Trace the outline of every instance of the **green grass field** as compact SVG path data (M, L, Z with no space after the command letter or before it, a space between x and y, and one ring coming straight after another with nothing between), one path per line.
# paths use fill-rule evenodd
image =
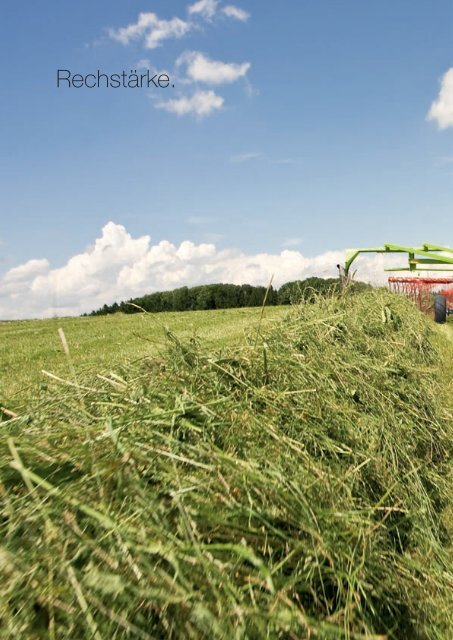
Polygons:
M453 323L439 327L417 311L409 301L380 289L353 295L332 296L295 308L266 308L263 322L258 309L0 323L3 414L0 418L0 637L30 640L156 640L163 637L172 640L278 640L449 640L453 635L452 549ZM67 357L57 329L62 328L70 349ZM44 376L42 369L61 377L60 381Z
M36 393L37 387L48 380L41 370L63 377L69 376L68 363L57 329L62 328L68 343L73 364L79 375L85 377L112 371L125 363L157 353L165 342L166 327L181 339L195 335L214 348L242 341L245 332L258 331L262 310L258 308L130 315L118 314L105 316L5 322L0 322L0 400L13 409ZM268 327L273 320L280 318L287 308L283 307L267 307L264 312L262 327Z

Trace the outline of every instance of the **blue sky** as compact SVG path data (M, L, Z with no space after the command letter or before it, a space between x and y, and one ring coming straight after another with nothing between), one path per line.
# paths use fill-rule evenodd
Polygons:
M0 41L2 56L0 187L0 275L36 259L48 261L37 272L63 269L71 257L83 254L95 241L110 220L134 240L150 235L149 248L167 240L178 248L182 242L215 243L216 253L234 248L252 258L258 254L277 256L287 248L311 258L351 246L427 242L453 243L453 80L447 73L453 66L453 3L449 0L366 0L281 0L277 3L249 0L185 2L168 0L97 0L25 2L4 1L1 8ZM108 74L137 68L137 63L168 73L176 87L157 90L56 88L56 71L61 68L86 74L100 70ZM164 285L191 284L182 273ZM176 33L174 17L185 23L186 34ZM140 13L153 16L143 29L138 21ZM26 287L33 288L33 268ZM212 111L197 116L197 107ZM155 34L167 30L166 40Z

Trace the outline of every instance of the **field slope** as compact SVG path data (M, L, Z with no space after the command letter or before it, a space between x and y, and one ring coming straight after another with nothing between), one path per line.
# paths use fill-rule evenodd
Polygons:
M69 347L72 361L79 375L88 376L114 369L134 360L158 353L165 343L165 330L167 326L182 339L197 334L207 346L217 347L242 341L245 332L260 327L261 310L257 308L244 308L222 310L130 315L118 314L99 317L59 318L43 320L0 322L0 401L7 402L14 408L24 400L36 394L38 387L46 384L48 378L42 374L42 369L65 378L69 372L68 363L58 332L60 328L64 331ZM265 309L264 326L285 312L286 307L269 307Z
M453 636L451 529L451 456L453 424L447 380L443 374L452 356L449 327L438 330L405 299L380 290L353 296L332 297L296 308L229 348L167 330L167 349L148 357L100 370L102 378L81 371L68 360L66 383L53 381L13 417L1 422L0 483L0 637L81 639L128 638L258 639L265 638L382 638L447 640Z

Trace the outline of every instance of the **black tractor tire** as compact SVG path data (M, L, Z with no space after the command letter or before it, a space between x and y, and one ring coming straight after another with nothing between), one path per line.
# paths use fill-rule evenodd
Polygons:
M436 323L442 324L446 322L447 316L447 300L445 295L437 294L434 300L434 319Z

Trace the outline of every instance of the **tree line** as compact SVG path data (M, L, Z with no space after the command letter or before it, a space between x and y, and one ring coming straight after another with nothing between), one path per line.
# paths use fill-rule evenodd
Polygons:
M152 313L158 312L173 311L206 310L262 306L265 301L268 306L297 304L302 301L311 302L319 295L325 295L339 290L339 280L333 278L325 279L317 277L312 277L304 280L298 280L286 283L279 288L261 286L225 284L213 284L190 287L182 287L171 291L157 292L109 305L105 304L101 308L84 315L94 316L111 314L119 312L130 314L146 311ZM356 283L355 287L366 286L361 283Z

